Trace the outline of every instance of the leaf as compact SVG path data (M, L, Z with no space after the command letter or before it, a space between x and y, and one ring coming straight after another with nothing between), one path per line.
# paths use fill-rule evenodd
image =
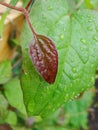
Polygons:
M5 83L10 79L12 74L11 69L11 62L8 60L6 60L0 63L0 84L4 84Z
M94 8L97 8L98 6L98 1L96 0L91 0L91 3Z
M0 39L2 36L3 29L5 18L6 20L7 12L3 14L2 15L2 16L0 20Z
M13 130L27 130L27 128L25 127L18 127L12 126ZM32 130L30 129L28 128L28 130Z
M32 62L37 70L40 74L47 82L51 84L54 83L57 73L58 65L58 55L55 45L52 40L46 37L41 35L37 35L31 42L29 48L29 52Z
M91 0L85 0L86 7L89 9L92 8Z
M22 114L26 115L26 112L23 100L23 95L21 89L20 83L19 79L15 78L13 78L13 79L8 82L8 83L4 85L4 91L5 95L8 100L9 104L18 109Z
M27 0L22 0L23 2L23 7L26 7L29 1ZM36 0L32 0L32 2L31 7L35 1Z
M10 111L9 112L5 120L5 122L11 125L16 125L17 123L17 117L15 113L16 112Z
M93 100L94 93L91 92L93 91L87 91L89 92L85 92L83 96L81 96L83 97L79 99L74 101L71 101L65 104L64 107L66 114L65 113L66 121L65 119L66 125L66 127L69 126L72 128L79 129L80 127L84 129L87 129L88 125L88 110Z
M27 24L25 23L21 39L22 39L22 45L21 43L22 48L23 58L23 65L24 73L21 78L21 82L24 98L24 102L29 116L34 115L39 115L43 117L45 117L52 113L60 107L63 103L68 101L73 98L80 93L86 90L87 90L94 85L95 72L98 65L98 14L96 11L88 10L83 10L76 12L72 15L69 15L67 1L65 0L55 2L55 0L46 0L48 1L41 0L43 1L36 0L36 1L30 14L30 17L32 21L34 27L38 34L44 35L50 37L54 42L58 51L58 55L59 59L58 64L58 72L57 77L54 84L52 85L47 84L38 74L30 61L28 52L28 48L30 41L31 38L32 40L32 33L29 28Z
M4 119L3 120L7 117L8 111L7 112L8 104L8 103L4 96L0 93L0 119Z
M14 0L16 1L11 0L9 4L14 5L15 6L18 2L20 0Z

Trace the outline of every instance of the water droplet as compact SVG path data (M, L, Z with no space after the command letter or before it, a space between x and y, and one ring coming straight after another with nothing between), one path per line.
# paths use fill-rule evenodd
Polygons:
M62 33L60 36L60 39L64 39L64 35Z
M53 8L54 7L50 6L49 5L48 10L52 10Z
M73 66L72 70L75 74L76 71L76 68L74 67Z
M31 100L28 104L28 111L31 113L35 112L34 111L34 102L32 101L31 103Z
M88 29L88 31L92 31L94 29L90 26L86 29Z
M84 44L86 44L86 40L82 38L79 40Z
M88 19L88 22L92 22L92 19Z
M94 39L97 43L98 41L98 36L94 36L93 40Z

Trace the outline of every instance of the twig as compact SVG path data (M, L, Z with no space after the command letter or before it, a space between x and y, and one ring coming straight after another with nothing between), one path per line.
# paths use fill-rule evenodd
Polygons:
M34 36L36 37L37 34L36 33L32 26L28 13L28 11L26 9L13 6L8 4L4 2L0 2L0 4L12 9L22 12L25 16L29 26Z

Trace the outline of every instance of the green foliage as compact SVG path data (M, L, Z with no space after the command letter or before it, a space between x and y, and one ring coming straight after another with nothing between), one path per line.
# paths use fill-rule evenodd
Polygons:
M0 20L0 38L4 37L2 35L2 33L4 24L6 17L8 13L4 13L3 15L2 13L2 18Z
M13 79L9 81L9 82L4 85L4 91L5 95L8 100L9 104L14 107L18 109L16 110L19 110L22 114L26 115L26 112L25 107L23 101L23 94L21 88L19 79L15 78L13 78Z
M66 119L67 117L66 126L68 126L70 128L75 127L73 128L77 128L79 129L81 125L82 128L87 130L87 126L88 120L87 121L88 113L87 113L89 106L90 108L90 106L92 102L93 97L93 93L90 91L86 92L85 92L83 96L81 96L83 97L75 101L71 101L64 105L64 109L66 113Z
M17 116L15 112L9 111L9 112L5 120L5 122L6 122L11 125L16 125L17 123Z
M87 91L89 92L85 92L83 96L79 99L71 101L68 101L70 102L64 104L61 109L60 109L56 112L49 118L37 123L34 125L34 129L33 130L36 128L37 130L41 129L39 130L49 130L47 129L55 130L59 129L60 130L79 130L80 128L80 126L83 130L87 130L88 128L88 122L87 118L88 116L88 112L87 112L91 103L92 103L93 94L92 91Z
M10 79L12 75L11 68L11 62L8 60L6 60L0 63L0 84L4 84L5 83Z
M5 119L6 119L8 112L6 109L7 109L8 105L8 103L3 95L0 93L0 124L2 120L3 121Z
M25 72L22 76L21 80L22 88L24 96L24 101L27 111L29 115L39 115L43 117L45 117L53 112L65 102L70 101L68 100L72 99L81 92L82 92L88 89L93 86L94 82L95 74L96 69L98 65L98 49L97 45L98 39L98 13L94 11L88 10L83 10L76 12L74 12L74 14L69 15L69 8L67 3L68 2L64 0L55 2L54 0L50 1L51 0L44 1L43 5L43 0L42 1L36 0L36 1L30 14L31 21L33 21L33 25L37 33L45 35L51 38L55 42L59 55L59 65L58 74L56 80L56 82L52 85L47 84L40 76L36 71L32 64L28 54L28 48L30 41L33 37L33 35L28 26L27 23L25 23L22 35L22 40L23 64L23 68ZM63 8L58 8L61 7Z
M17 43L19 41L15 39L10 39L15 43L16 40L17 52L19 54L13 59L12 63L13 69L11 66L11 61L6 60L0 63L0 91L1 89L0 98L0 123L7 123L11 125L14 130L75 130L79 130L81 126L83 130L88 130L88 110L92 102L93 96L93 92L86 92L81 99L75 100L75 97L79 96L79 94L89 89L94 86L95 73L98 66L98 12L90 9L97 9L98 2L95 0L85 0L81 2L80 0L50 0L35 0L32 9L30 13L30 17L32 24L34 28L38 34L44 35L52 39L56 46L59 56L58 72L55 83L51 85L44 81L38 73L34 67L29 56L28 49L30 42L33 38L33 35L26 21L24 25L21 38L21 43ZM7 9L7 12L3 14L0 23L0 36L2 33L3 27L6 16L10 9ZM32 127L30 128L25 127L28 119L29 115L33 121L33 128L31 123L30 125ZM23 4L23 7L26 7L28 0L22 0ZM15 6L18 0L15 1L11 0L10 4ZM20 47L23 50L21 55ZM23 60L21 64L21 56ZM22 68L20 71L21 65L22 63ZM56 111L59 107L60 109ZM80 10L78 9L83 8ZM49 115L54 114L51 116Z

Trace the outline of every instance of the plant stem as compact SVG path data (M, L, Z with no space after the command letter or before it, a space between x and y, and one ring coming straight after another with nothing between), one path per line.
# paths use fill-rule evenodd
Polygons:
M37 34L36 33L32 25L29 17L28 12L26 9L13 6L3 2L0 2L0 4L12 9L22 12L24 14L30 28L34 36L36 37Z
M28 10L33 0L30 0L25 8L28 12ZM30 10L29 9L29 11L30 11Z

